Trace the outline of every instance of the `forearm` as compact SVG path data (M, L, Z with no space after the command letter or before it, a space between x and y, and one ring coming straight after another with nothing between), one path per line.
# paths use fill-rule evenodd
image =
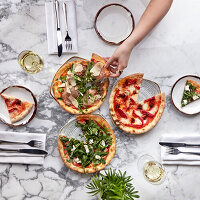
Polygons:
M127 40L125 42L128 48L132 49L133 48L141 41L142 41L147 34L157 25L166 14L170 8L173 0L151 0L145 11L139 21L134 30Z

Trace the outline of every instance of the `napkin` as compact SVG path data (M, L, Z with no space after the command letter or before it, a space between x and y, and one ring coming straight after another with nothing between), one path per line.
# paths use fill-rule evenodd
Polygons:
M184 154L181 153L181 154L174 155L167 153L167 149L169 148L161 146L161 156L162 164L173 165L200 165L200 155ZM189 133L188 135L163 135L161 139L161 142L178 142L190 144L200 144L200 135L194 134ZM178 147L179 150L185 152L183 151L192 152L200 152L200 148L190 147Z
M11 153L0 151L0 163L12 163L31 164L35 164L42 165L44 161L44 155L29 154L21 153ZM0 131L0 140L12 141L19 142L28 142L31 140L37 140L42 141L42 145L40 149L45 150L46 136L46 134L27 133L11 132ZM25 149L25 148L29 149L33 148L28 145L18 144L13 144L9 143L5 144L1 143L3 144L0 144L0 148L8 148L17 149L21 148Z
M63 49L63 53L77 53L78 49L78 43L77 30L76 17L76 13L75 4L73 0L70 0L70 1L59 1L59 9L60 23L62 38ZM55 9L54 2L46 2L45 4L46 22L47 32L48 52L50 54L57 54L58 51L57 46L57 33L56 24ZM68 32L72 40L72 50L67 50L65 45L66 29L65 22L62 5L63 2L67 3L66 4L67 15L68 31Z

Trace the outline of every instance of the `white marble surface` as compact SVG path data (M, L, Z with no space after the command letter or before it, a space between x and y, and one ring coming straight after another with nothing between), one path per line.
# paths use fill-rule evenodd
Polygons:
M19 200L23 199L30 200L65 200L87 200L92 199L86 192L85 186L90 180L91 175L81 175L70 170L63 164L58 154L56 143L58 131L72 116L61 109L49 94L49 86L55 71L72 55L64 55L60 58L47 54L47 45L44 6L44 0L1 0L0 5L0 90L12 84L23 85L31 89L38 99L38 110L36 116L30 124L20 128L12 128L0 123L0 130L10 131L47 133L47 143L46 147L49 153L45 160L44 166L13 165L7 164L0 164L0 200ZM173 83L182 75L191 74L200 75L200 0L174 0L173 6L166 17L132 53L128 67L124 72L123 76L136 72L144 72L146 78L156 81L167 94L167 105L162 118L156 127L146 134L139 136L129 136L113 126L117 140L117 151L116 155L108 167L125 170L135 179L133 183L140 194L142 200L199 200L200 167L175 166L166 166L167 178L163 184L157 186L147 183L137 169L137 161L140 156L147 153L160 160L160 149L158 142L162 134L189 134L193 132L200 133L200 115L188 117L176 111L170 102L170 90ZM115 48L106 44L99 39L94 30L93 21L96 11L103 5L112 2L122 3L131 10L137 23L149 0L119 0L115 1L105 0L76 0L78 24L79 50L78 56L90 58L92 51L104 56L110 56ZM23 49L29 49L37 52L44 58L45 64L44 70L38 74L33 75L23 72L17 63L16 57ZM108 104L104 103L98 112L102 113L110 123L108 112Z

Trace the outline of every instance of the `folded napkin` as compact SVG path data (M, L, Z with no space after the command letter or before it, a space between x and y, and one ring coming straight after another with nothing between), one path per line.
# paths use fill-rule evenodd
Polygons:
M21 153L10 153L2 151L0 151L0 163L11 163L30 164L37 164L42 165L44 161L44 155L29 154ZM19 142L28 142L31 140L37 140L42 141L42 144L40 148L41 150L45 150L46 136L46 134L27 133L11 132L0 131L0 140L12 141ZM2 144L4 143L0 144L0 148L5 148L20 149L28 149L35 148L28 146L30 145L14 144L10 144L12 143Z
M167 152L168 147L165 147L161 146L161 156L162 164L173 165L200 165L200 155L184 154L180 153L182 154L173 155L168 153ZM200 135L194 134L189 134L187 135L163 135L160 141L163 142L178 142L190 144L200 144ZM178 147L179 150L185 152L183 151L192 152L200 152L200 148L190 147Z
M76 13L75 4L73 0L68 1L60 1L59 2L59 9L60 23L62 38L63 50L63 54L64 52L73 53L77 53L78 49L78 41L77 32ZM57 36L55 10L54 2L46 2L45 4L46 22L47 32L48 52L50 54L57 54L58 51L57 46ZM67 15L68 31L68 32L72 40L72 50L67 50L65 46L66 29L65 22L62 5L63 2L67 3L66 4Z

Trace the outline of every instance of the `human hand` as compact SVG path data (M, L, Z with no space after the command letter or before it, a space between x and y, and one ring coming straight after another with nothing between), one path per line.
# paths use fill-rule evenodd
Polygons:
M127 44L126 41L120 45L115 51L111 57L106 57L104 58L107 62L105 66L108 69L113 73L109 76L112 77L119 77L123 71L127 66L132 49L132 48L129 47L128 42Z

